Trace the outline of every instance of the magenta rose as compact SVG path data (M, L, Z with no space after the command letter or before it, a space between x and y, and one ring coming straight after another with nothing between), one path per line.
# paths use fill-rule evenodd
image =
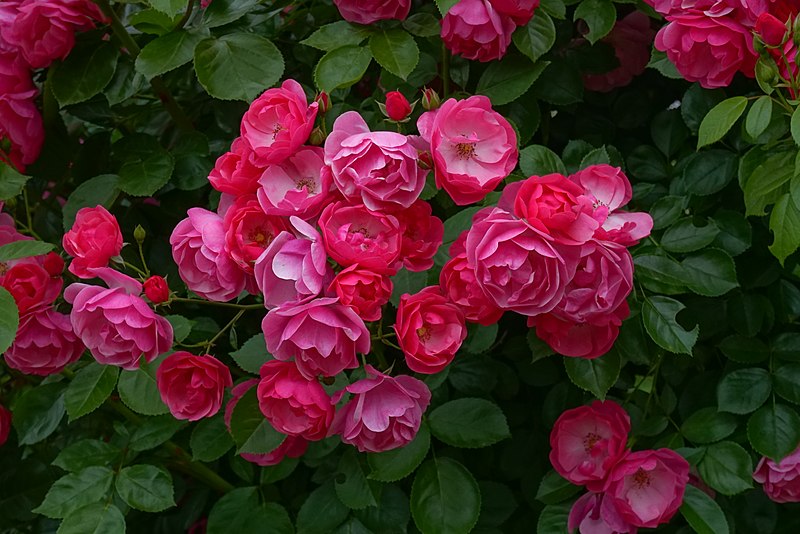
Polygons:
M516 26L515 21L509 16L499 12L492 4L491 0L459 0L447 13L442 21L441 37L447 47L452 53L460 55L466 59L486 62L502 58L506 53Z
M245 274L224 251L225 235L222 218L215 213L199 208L190 208L188 212L188 217L180 222L173 231L170 238L173 259L178 266L179 275L190 290L207 299L220 302L228 301L236 297L244 290L246 282Z
M258 180L258 200L264 212L270 215L297 216L307 220L317 216L325 205L332 200L333 185L329 169L325 168L322 149L318 147L303 147L279 164L269 165Z
M349 307L339 302L338 298L329 298L325 297L299 303L287 303L268 312L262 322L262 326L268 351L278 360L287 361L294 359L300 372L309 379L319 375L334 376L344 370L358 367L357 353L366 354L370 349L370 334L361 318Z
M604 493L590 493L583 494L573 505L568 516L568 531L572 533L576 531L582 534L636 534L638 531L637 527L626 523L616 511L614 507L609 505L611 499L606 499Z
M620 405L612 401L595 401L589 406L582 406L563 412L556 421L550 435L550 461L556 471L563 477L574 484L586 486L590 491L597 492L602 491L611 470L624 455L630 429L630 417Z
M357 265L353 265L339 272L333 279L327 291L335 294L341 303L350 307L365 321L375 321L380 320L382 313L382 307L389 301L393 288L392 279L384 275L366 269L362 269Z
M535 10L539 7L540 0L488 0L498 12L511 18L517 26L523 26L527 24L533 16Z
M289 78L278 88L269 89L263 93L252 103L242 119L241 126L241 137L246 140L253 152L252 160L256 165L264 166L281 162L294 153L306 142L313 127L319 105L315 101L309 105L305 94L299 83Z
M309 441L317 441L325 438L334 416L334 407L330 398L316 378L309 379L302 374L294 363L276 360L270 360L263 365L260 371L261 380L258 385L258 399L261 412L276 430L289 436L297 436Z
M778 462L763 456L757 466L753 475L754 480L763 485L764 492L770 499L777 503L800 502L800 447Z
M82 354L85 348L73 331L69 316L57 312L51 307L22 317L14 342L4 355L5 361L10 367L27 374L45 376L61 372L66 366L78 360Z
M584 87L592 91L607 92L617 88L627 86L637 76L643 73L650 59L650 50L656 32L651 28L650 19L647 15L639 11L635 11L617 21L612 31L601 41L613 47L619 65L610 71L597 74L583 74Z
M411 4L411 0L395 0L388 2L377 0L334 0L334 3L339 10L342 17L346 20L354 23L368 25L380 20L388 20L392 19L403 20L408 16Z
M10 161L17 169L24 171L26 165L34 162L38 157L44 141L44 128L42 118L35 101L38 91L32 82L30 72L24 62L15 51L2 51L2 42L0 38L0 142L7 139L10 146L7 150Z
M371 132L367 124L358 112L350 111L338 117L325 143L325 163L330 165L334 183L342 194L351 201L361 202L370 210L379 211L385 208L408 208L420 196L429 170L420 167L417 151L423 147L420 139L388 131Z
M59 275L53 276L38 262L34 259L27 258L20 261L14 261L12 265L4 274L0 274L0 286L4 287L14 298L20 315L24 315L49 306L58 298L64 283Z
M480 288L476 282L474 271L467 261L466 254L463 253L454 257L443 266L440 275L440 289L449 300L463 311L466 321L475 322L487 326L497 323L504 312L493 303Z
M100 277L110 288L74 283L67 287L64 293L65 300L73 305L70 318L74 332L100 364L115 365L130 370L138 368L141 356L148 362L170 349L173 341L173 329L168 321L154 312L140 296L143 287L138 281L109 268L95 268L91 274Z
M233 204L224 213L223 224L225 231L225 251L242 270L249 274L253 274L253 264L278 234L289 229L287 222L284 218L264 213L255 195L251 194L238 197Z
M406 270L420 272L430 269L434 263L433 258L442 242L444 233L444 226L442 220L432 214L431 204L418 198L409 208L393 211L401 226L402 238L400 257Z
M360 452L382 452L404 446L413 440L419 429L422 415L430 403L431 394L424 382L407 375L392 377L378 371L370 365L365 365L367 377L348 386L334 396L333 402L337 403L346 392L352 393L352 397L336 414L329 434L338 434L344 443L356 446Z
M211 171L208 177L209 181L214 188L220 192L238 196L254 193L259 189L258 181L264 169L253 164L251 160L252 151L245 140L240 137L233 141L230 151L220 156L216 161L215 166Z
M677 512L682 503L686 485L689 478L689 463L673 450L663 449L630 452L616 464L608 477L604 490L609 503L626 523L642 528L654 528L669 521Z
M166 280L162 277L158 275L153 275L143 282L143 286L146 297L154 304L161 304L170 300L170 291Z
M4 406L0 404L0 446L2 446L7 440L11 430L12 424L12 415L11 411Z
M232 386L232 377L227 366L212 356L206 355L198 356L182 350L168 356L157 369L156 381L162 399L176 419L194 421L215 415L220 409L225 388Z
M64 249L73 259L69 266L69 271L79 277L84 279L93 277L87 269L107 266L110 259L120 254L123 244L123 239L119 225L115 217L102 206L97 206L93 208L86 207L78 210L72 227L63 237L62 244Z
M429 128L423 125L420 131L429 136L434 164L436 185L444 189L459 206L480 201L502 181L516 166L518 158L517 140L515 132L506 119L492 109L490 100L484 96L476 95L460 101L449 99L436 111Z
M433 374L441 371L450 364L467 335L464 312L441 294L438 287L430 286L413 295L405 294L401 296L394 327L397 337L397 341L404 354L407 365L413 371L426 374Z
M628 317L630 312L627 302L623 301L618 307L608 314L583 322L577 322L568 318L564 318L555 312L537 315L528 318L528 327L535 327L537 337L544 341L556 352L564 356L594 359L607 353L612 347L618 336L622 321Z

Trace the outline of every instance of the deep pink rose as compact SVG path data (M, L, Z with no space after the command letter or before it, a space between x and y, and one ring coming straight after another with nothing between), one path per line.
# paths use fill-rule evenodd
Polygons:
M320 374L327 376L334 376L344 370L358 367L357 353L366 354L370 349L370 334L361 318L349 307L339 302L337 298L319 298L302 303L287 303L268 312L262 322L262 326L268 351L278 360L287 361L294 359L300 372L310 379Z
M270 360L263 365L260 371L261 380L258 385L258 399L261 412L276 430L289 436L297 436L309 441L317 441L326 437L334 415L334 407L330 398L316 378L309 379L304 376L293 362Z
M167 282L162 276L154 275L145 280L143 285L145 294L150 301L155 304L160 304L168 301L170 297L170 291Z
M262 166L279 163L294 153L306 142L313 127L319 104L313 102L310 106L301 85L294 80L288 79L278 88L269 89L263 93L252 103L242 119L241 126L241 135L247 142L253 151L252 161L256 164Z
M4 355L5 361L10 367L27 374L45 376L61 372L67 365L79 359L85 348L73 331L69 316L56 312L52 307L23 316L13 344Z
M603 505L605 499L603 494L593 493L586 493L575 502L570 511L568 521L568 531L572 533L576 531L582 534L635 534L639 531L636 526L627 524L619 515L613 506Z
M378 371L370 365L365 365L367 377L348 386L334 396L333 402L338 402L346 391L352 394L351 399L336 413L330 433L340 435L343 442L355 446L362 452L382 452L404 446L413 440L419 429L422 415L430 403L431 394L424 382L407 375L392 377Z
M2 51L2 39L0 39L0 142L7 139L10 145L8 155L11 164L23 172L26 165L34 162L38 157L44 141L44 128L42 118L35 102L38 91L32 82L30 72L16 51ZM0 161L4 160L3 151L0 151Z
M466 254L463 253L452 258L444 265L440 274L440 289L452 303L458 306L464 313L466 321L475 322L487 326L497 323L504 311L499 308L489 299L476 282L474 271L467 261Z
M490 100L484 96L476 95L460 101L449 99L435 112L429 133L437 187L444 188L457 205L464 205L480 201L504 179L508 176L517 164L518 154L516 134L506 119L492 109Z
M63 282L60 276L53 277L36 259L28 258L21 261L14 261L13 265L3 273L0 269L0 286L4 287L14 299L21 316L46 307L53 303L58 297L63 286Z
M351 205L345 202L337 202L327 206L320 217L319 224L326 250L329 256L341 265L345 267L357 264L365 269L370 269L378 273L393 275L399 268L399 260L402 242L401 226L396 217L378 212L374 212L362 205Z
M11 411L4 406L0 404L0 446L2 446L7 440L11 430L12 424L12 415Z
M43 257L42 264L43 268L49 273L51 277L60 277L63 273L65 263L62 257L57 252L50 252Z
M590 491L597 492L602 491L611 470L621 459L625 453L630 428L630 418L624 409L615 402L594 400L590 406L582 406L563 412L556 421L550 435L550 461L556 471L567 480L577 485L585 485Z
M380 319L382 314L382 307L388 302L393 290L393 285L391 279L385 275L361 268L357 265L353 265L339 272L333 279L329 287L328 291L338 296L340 302L350 307L365 321L376 321Z
M537 315L528 318L528 327L536 327L536 335L545 342L556 352L565 356L593 359L606 354L612 347L618 336L622 321L628 317L630 312L627 302L623 301L618 307L608 314L583 322L578 322L561 316L555 312Z
M69 266L69 271L79 277L84 279L93 277L86 269L98 267L106 267L110 259L120 254L123 244L123 239L119 225L115 217L102 206L82 208L77 212L73 226L64 236L62 242L63 248L73 259Z
M486 62L502 58L506 53L516 26L514 19L507 15L500 13L492 4L491 0L459 0L447 13L442 21L441 37L448 49L455 54L460 55L466 59Z
M537 9L540 3L540 0L489 0L493 7L500 13L512 18L516 25L521 26L528 24L533 16L535 9Z
M173 341L173 329L168 321L154 312L140 296L143 287L138 281L108 268L94 268L92 274L104 280L110 288L79 283L70 284L64 292L64 299L73 305L70 318L75 333L100 364L115 365L129 370L136 369L142 356L149 362L170 349Z
M585 87L591 91L608 92L615 88L627 86L634 78L644 72L650 59L650 51L655 34L650 25L650 18L645 14L639 11L634 11L622 19L618 20L611 32L601 41L612 46L619 65L608 72L597 74L584 74L583 78Z
M386 94L385 103L386 114L389 119L397 122L402 121L410 115L412 111L412 107L404 95L398 91L391 91Z
M259 179L258 200L264 212L271 215L296 216L307 220L317 216L325 205L332 200L333 184L329 169L325 168L322 148L304 146L279 164L269 165Z
M401 226L402 238L400 257L405 268L410 271L417 272L425 271L431 268L434 263L433 258L442 242L444 233L444 226L442 220L432 214L431 204L418 198L409 208L395 211L394 214Z
M439 290L438 285L425 288L415 295L405 294L401 296L394 329L397 334L397 341L404 354L407 365L413 371L426 374L433 374L442 370L450 364L467 335L464 313L458 306L450 302Z
M255 195L250 194L238 197L234 203L224 214L223 223L225 231L225 251L242 270L249 274L253 274L253 264L278 234L289 229L286 219L273 215L267 215L262 209Z
M395 132L385 131L371 132L367 124L357 111L343 113L335 122L333 128L325 143L325 163L330 165L334 183L344 196L354 202L362 202L367 208L376 211L386 208L408 207L421 195L428 171L419 165L418 150L423 148L421 140Z
M194 421L215 415L220 409L225 388L233 385L230 371L226 365L210 355L197 356L182 350L168 356L157 369L156 381L162 399L176 419Z
M236 196L244 195L257 192L259 186L258 181L264 169L253 164L251 160L252 151L245 140L240 137L233 141L230 151L222 155L217 159L214 167L208 177L210 184L218 191Z
M608 477L605 488L606 496L603 504L613 506L622 520L631 525L644 528L654 528L669 521L677 512L682 503L686 485L689 478L689 463L675 451L663 448L656 450L646 450L629 453L616 464Z
M368 25L380 20L388 20L392 19L403 20L408 16L411 4L411 0L395 0L388 2L377 0L334 0L334 3L339 10L342 17L346 20L354 23Z
M777 47L783 44L787 36L788 31L785 23L770 13L762 13L757 20L755 26L755 31L763 41L766 44L773 47Z
M235 298L244 290L246 281L244 273L224 251L225 237L222 217L201 208L190 208L188 212L188 217L179 222L170 237L173 258L178 267L180 277L190 290L207 299L222 302Z
M800 447L778 462L763 456L757 466L753 475L754 480L763 485L763 490L770 499L777 503L800 502Z

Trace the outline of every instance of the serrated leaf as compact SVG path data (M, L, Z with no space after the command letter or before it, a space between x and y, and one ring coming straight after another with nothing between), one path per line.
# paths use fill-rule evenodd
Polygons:
M228 451L234 444L233 440L226 428L222 414L209 418L203 419L199 421L192 432L190 439L190 446L192 454L194 460L198 461L209 462L216 460Z
M231 433L237 446L237 453L266 454L278 447L287 437L273 428L261 412L259 407L256 388L252 388L240 398L235 407L231 419Z
M333 23L322 26L315 31L307 38L300 42L305 45L313 47L327 52L343 46L354 45L360 45L370 34L368 28L356 26L345 21L338 21Z
M208 28L214 28L236 21L245 15L261 2L258 0L214 0L205 10L203 20L203 25Z
M698 469L702 480L714 489L725 495L734 495L752 488L752 479L753 467L751 458L748 452L739 445L730 441L723 441L707 447L706 452L698 465Z
M714 106L704 118L700 125L698 133L698 149L716 142L722 139L741 116L744 112L747 106L747 98L742 96L735 96L727 99Z
M614 26L617 19L616 10L613 3L609 0L583 0L575 11L573 20L583 19L590 30L584 36L592 45L608 34Z
M176 14L180 10L185 10L188 2L188 0L148 0L148 4L156 10L171 16Z
M0 287L0 353L3 353L11 346L15 339L19 325L19 314L17 305L13 297L4 287Z
M115 487L121 498L130 506L139 510L150 512L160 512L175 505L173 485L171 475L167 471L152 465L141 464L127 467L121 470L116 478Z
M795 410L785 405L776 403L768 403L751 415L748 421L747 428L748 438L753 448L759 453L777 462L795 450L800 442L800 417Z
M12 422L17 432L20 445L34 444L48 437L58 426L66 411L64 400L64 384L56 383L51 383L44 385L40 385L25 392L19 397L14 406ZM1 290L1 296L5 290Z
M653 296L645 300L642 307L642 315L645 328L649 335L657 345L671 352L691 355L699 333L699 327L695 326L692 330L687 331L677 322L676 315L686 307L681 302L664 296Z
M349 87L359 81L363 76L372 60L372 53L369 48L351 45L338 48L327 53L321 58L314 71L314 77L315 83L320 89L329 93L336 89Z
M427 455L430 445L430 433L426 425L422 423L416 437L406 446L396 449L380 453L367 453L367 460L371 470L367 478L384 482L393 482L404 478L413 472L422 462Z
M705 297L718 297L739 286L737 279L734 261L727 253L721 250L710 248L691 254L680 263L685 277L684 282L694 292Z
M692 485L688 484L686 486L682 504L680 508L681 513L697 534L729 534L729 529L727 519L717 503L709 496L701 490Z
M79 472L66 475L55 482L48 492L43 502L33 511L51 518L62 518L86 505L99 501L104 498L111 487L113 472L107 467L92 466L84 469Z
M185 64L192 60L195 48L200 41L207 37L207 31L190 31L181 29L156 38L143 47L136 59L135 64L136 70L149 79L168 72Z
M386 70L405 80L418 64L419 60L419 50L415 39L404 30L395 28L374 33L370 38L369 46L375 60Z
M535 62L552 48L556 38L556 30L553 22L548 14L542 11L536 13L526 26L522 26L517 28L512 37L514 43L518 50Z
M565 368L571 381L580 388L590 392L599 399L604 400L607 392L616 382L620 372L621 364L618 352L612 351L598 358L590 359L568 357L564 359Z
M582 488L571 483L565 479L555 471L551 470L546 473L542 479L537 490L536 499L545 504L557 504L567 499L577 493Z
M533 176L541 176L553 173L568 174L563 163L557 154L548 148L540 145L531 145L520 151L519 164L521 170L526 177Z
M771 392L772 386L769 373L765 370L760 368L747 368L736 370L726 375L717 386L717 398L719 410L736 414L747 414L753 412L766 402Z
M55 247L52 244L40 241L30 240L22 240L5 244L0 247L0 262L5 262L16 259L42 255L51 251Z
M64 519L58 529L57 534L119 534L124 533L126 528L125 519L122 513L115 505L108 503L93 503L76 510Z
M242 345L240 349L230 353L231 358L235 361L238 366L245 371L258 375L263 364L272 359L272 356L267 351L264 338L264 334L260 333L250 338Z
M743 190L746 210L745 215L749 216L753 215L760 216L765 214L765 208L770 204L777 202L783 194L788 192L789 183L794 175L794 166L796 151L782 151L768 154L763 159L757 157L758 153L753 157L755 164L748 167L744 157L740 166L740 179L745 178L741 184Z
M101 205L107 208L111 207L119 195L119 177L116 175L99 175L88 180L82 183L72 191L62 209L63 217L63 226L65 230L71 228L74 223L76 213L83 207L90 207Z
M350 511L339 499L336 494L332 480L314 490L305 501L298 512L296 525L298 533L313 534L327 534L331 532L346 519Z
M714 407L707 407L696 411L685 420L681 427L681 432L686 438L694 443L712 443L730 436L735 430L738 424L736 417L728 413L723 412Z
M778 367L773 373L773 384L775 392L784 399L795 404L800 404L800 364L791 363Z
M157 386L155 375L158 366L163 358L160 358L150 363L142 363L138 370L123 370L120 375L117 386L120 398L129 408L138 413L145 415L161 415L169 412L168 407L164 404Z
M99 44L93 41L80 44L73 49L65 60L56 66L50 76L53 92L61 107L86 101L101 92L113 77L117 63L119 52L116 46L108 42Z
M503 105L511 102L523 96L550 63L542 61L534 64L528 58L518 55L507 55L499 61L490 63L489 67L482 74L477 86L476 93L488 96L494 105Z
M363 509L369 506L378 506L377 497L367 478L355 449L351 448L342 455L339 463L335 483L335 491L340 500L350 509Z
M138 427L131 437L129 444L130 449L136 451L143 451L155 448L172 438L172 436L186 424L184 421L176 420L172 415L168 414L160 416L148 418Z
M746 117L745 124L745 128L747 132L751 137L756 138L760 136L768 127L772 116L773 102L771 97L764 95L755 100Z
M76 442L63 449L52 463L53 465L70 472L78 472L89 466L108 466L119 457L121 450L115 446L100 440L92 439L85 439Z
M419 531L441 534L457 534L470 532L477 522L480 513L481 497L479 487L473 476L463 465L452 459L445 457L440 457L426 461L417 471L412 487L410 503L412 516Z
M779 198L772 210L770 217L770 229L773 233L774 237L773 243L769 247L770 252L779 260L782 265L788 256L795 252L800 245L800 211L788 192Z
M709 220L702 226L695 225L693 217L686 217L678 221L667 229L662 236L661 243L662 247L669 252L687 253L702 249L711 243L719 233L719 229L713 221Z
M206 529L207 534L293 534L294 530L287 512L283 507L275 503L260 504L256 487L245 487L231 490L218 500L210 512Z
M21 193L24 186L30 178L30 176L23 175L9 165L0 162L0 201L5 201L15 197Z
M79 370L67 388L65 396L65 403L70 422L75 420L93 411L103 404L113 391L120 371L118 367L91 362L86 366Z
M800 108L796 108L792 114L790 122L790 129L792 137L796 144L800 146Z
M119 189L132 196L151 196L168 182L174 169L174 160L171 154L164 149L153 138L146 136L135 136L132 140L124 141L123 148L116 149L123 162L118 172L119 179L116 185Z
M510 432L504 414L497 405L487 400L474 398L462 398L445 403L431 412L428 418L431 432L438 439L452 446L466 448L476 448L488 446L510 437Z

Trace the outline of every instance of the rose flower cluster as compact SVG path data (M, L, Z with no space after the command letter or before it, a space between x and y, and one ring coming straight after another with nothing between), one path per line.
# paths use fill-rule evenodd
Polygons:
M614 401L595 401L589 406L583 406L566 411L558 418L550 435L550 460L555 470L564 478L574 484L584 486L589 490L573 504L569 517L568 525L570 533L577 529L581 534L602 532L635 533L638 528L654 528L669 521L679 509L689 477L689 463L672 449L645 450L633 452L626 448L630 426L629 415Z

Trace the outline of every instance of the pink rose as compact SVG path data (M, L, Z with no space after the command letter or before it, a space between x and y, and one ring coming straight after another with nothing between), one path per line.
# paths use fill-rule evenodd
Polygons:
M755 26L755 31L767 46L777 47L783 44L786 39L788 31L785 23L773 15L765 12L758 16Z
M677 512L682 503L686 485L689 478L689 463L673 450L663 449L630 452L616 464L608 477L605 488L606 498L622 519L628 524L645 528L654 528L669 521Z
M303 147L279 164L268 165L259 179L258 200L264 212L270 215L297 216L307 220L317 216L325 205L332 200L333 185L330 172L323 164L323 149L317 147Z
M109 288L76 283L67 287L64 293L65 300L73 305L70 318L75 333L100 364L115 365L129 370L136 369L142 356L149 362L170 349L173 341L173 329L168 321L154 312L139 295L143 287L138 281L108 268L94 268L91 274L98 276L108 284Z
M269 89L263 93L252 103L242 119L241 126L241 135L253 151L252 160L257 165L264 166L281 162L294 153L306 142L313 127L319 104L313 102L310 106L300 83L290 79L283 82L280 88Z
M361 268L357 265L353 265L341 271L334 277L327 291L335 294L341 303L350 307L365 321L379 321L382 314L382 307L388 302L393 290L393 285L391 279L385 275Z
M645 14L639 11L634 11L622 19L618 20L611 32L601 41L612 46L619 65L615 68L607 72L599 74L583 74L584 86L591 91L608 92L615 88L627 86L635 77L643 73L650 59L650 51L655 32L650 25L650 18Z
M290 436L297 436L309 441L318 441L325 438L334 416L334 407L330 398L316 378L309 379L302 375L294 363L275 360L270 360L263 365L260 371L261 380L258 385L258 399L261 412L276 430Z
M344 196L354 202L362 202L369 209L376 211L386 208L409 207L421 194L428 172L419 165L418 150L422 145L412 137L389 131L371 132L367 124L358 112L352 111L343 114L336 119L332 130L325 143L325 163L330 165L334 183Z
M496 11L511 18L517 26L523 26L527 24L533 16L534 12L540 4L540 0L488 0L496 10Z
M386 94L385 102L384 104L388 118L396 122L404 121L412 112L412 107L405 96L400 91L391 91Z
M294 358L300 372L309 379L321 374L327 376L334 376L344 370L358 367L357 353L366 354L370 349L370 334L361 318L349 307L339 302L337 298L318 298L307 302L297 303L287 303L268 312L262 322L262 329L265 335L267 349L277 360L288 361Z
M12 424L12 413L4 406L0 404L0 446L2 446L7 440L11 430Z
M400 256L404 266L408 271L421 272L430 269L434 263L433 258L442 242L444 233L444 226L442 220L432 215L432 209L430 204L424 200L418 199L409 208L395 211L394 214L400 223L402 234L402 240Z
M515 21L509 16L501 13L495 8L490 0L459 0L447 13L442 21L441 37L448 49L455 54L460 55L466 59L486 62L502 58L506 53L516 26Z
M15 222L12 216L6 213L0 213L0 246L17 241L28 240L32 240L31 237L23 235L17 231ZM2 204L0 201L0 209L2 209Z
M464 313L439 292L439 288L433 286L425 288L415 295L405 294L401 296L394 329L397 334L397 341L404 354L407 365L413 371L426 374L433 374L441 371L450 364L467 335Z
M35 102L38 91L32 82L30 72L16 51L2 51L2 39L0 39L0 142L7 139L10 145L8 153L9 163L23 172L26 165L34 162L38 157L44 141L44 128L42 118ZM4 160L3 151L0 151L0 161Z
M354 23L368 25L380 20L387 20L392 19L403 20L408 16L411 4L411 0L396 0L389 2L385 2L378 0L334 0L334 3L339 10L342 17L346 20Z
M396 217L378 212L374 212L362 205L350 205L345 202L337 202L327 206L320 217L319 224L326 250L331 258L344 267L357 264L365 269L370 269L378 273L392 275L398 271L402 239L400 224Z
M224 213L223 224L225 230L225 251L242 270L249 274L253 274L253 264L269 245L276 236L289 228L286 220L277 216L264 213L255 195L238 196L233 205Z
M170 291L167 282L162 276L154 275L145 280L143 285L145 294L150 301L154 304L160 304L166 302L170 299Z
M556 421L550 435L551 450L549 458L554 468L562 477L576 485L585 485L589 491L597 492L602 491L611 470L624 456L630 428L630 417L620 405L612 401L595 401L589 406L582 406L563 412Z
M605 498L604 494L592 493L586 493L575 502L570 511L568 521L568 531L573 532L577 530L580 534L636 534L638 531L637 527L626 523L618 514L613 506L609 506L610 500Z
M382 452L404 446L413 440L419 429L422 415L430 403L431 394L424 382L407 375L392 377L378 371L370 365L365 365L367 377L348 386L334 396L333 402L337 403L346 391L352 394L350 400L337 411L329 434L338 434L344 443L356 446L360 452Z
M200 208L190 208L187 218L178 223L171 235L172 256L178 267L180 277L190 290L207 299L220 302L228 301L238 296L245 288L245 274L224 251L225 239L223 220L219 215Z
M464 312L466 321L479 323L484 326L488 326L497 323L504 312L493 303L480 288L476 282L474 271L467 261L466 254L463 253L454 257L444 265L440 274L440 289L449 300Z
M604 355L611 349L618 336L622 321L628 317L630 312L627 302L623 301L619 306L607 315L582 322L563 317L556 313L547 313L528 318L528 327L536 327L536 335L545 342L556 352L565 356L592 359Z
M762 484L765 494L776 503L800 502L800 447L778 462L763 456L757 466L753 475L754 480Z
M222 155L217 159L214 167L208 177L210 184L218 191L236 196L246 195L257 192L259 186L258 181L264 169L255 165L251 161L252 150L244 139L240 137L233 141L230 151Z
M463 100L448 99L435 113L429 132L437 187L444 188L457 205L464 205L480 201L502 181L516 166L518 158L517 140L515 132L506 119L491 109L491 101L486 96L473 96Z
M8 366L27 374L45 376L61 372L67 365L78 360L82 354L85 348L74 333L68 316L59 313L50 307L22 317L20 323L14 343L3 356Z
M20 316L51 305L58 297L64 284L60 276L52 276L34 258L27 258L20 261L16 261L4 274L0 274L0 286L4 287L13 297L17 305Z
M220 409L225 388L233 385L230 371L226 365L210 355L197 356L182 350L168 356L157 369L156 381L162 399L176 419L194 421L215 415Z
M73 259L69 266L69 271L79 277L84 279L93 277L88 268L106 267L110 259L120 254L123 244L122 234L116 218L103 207L99 205L93 208L86 207L81 209L77 212L73 226L63 237L62 244L64 249Z

